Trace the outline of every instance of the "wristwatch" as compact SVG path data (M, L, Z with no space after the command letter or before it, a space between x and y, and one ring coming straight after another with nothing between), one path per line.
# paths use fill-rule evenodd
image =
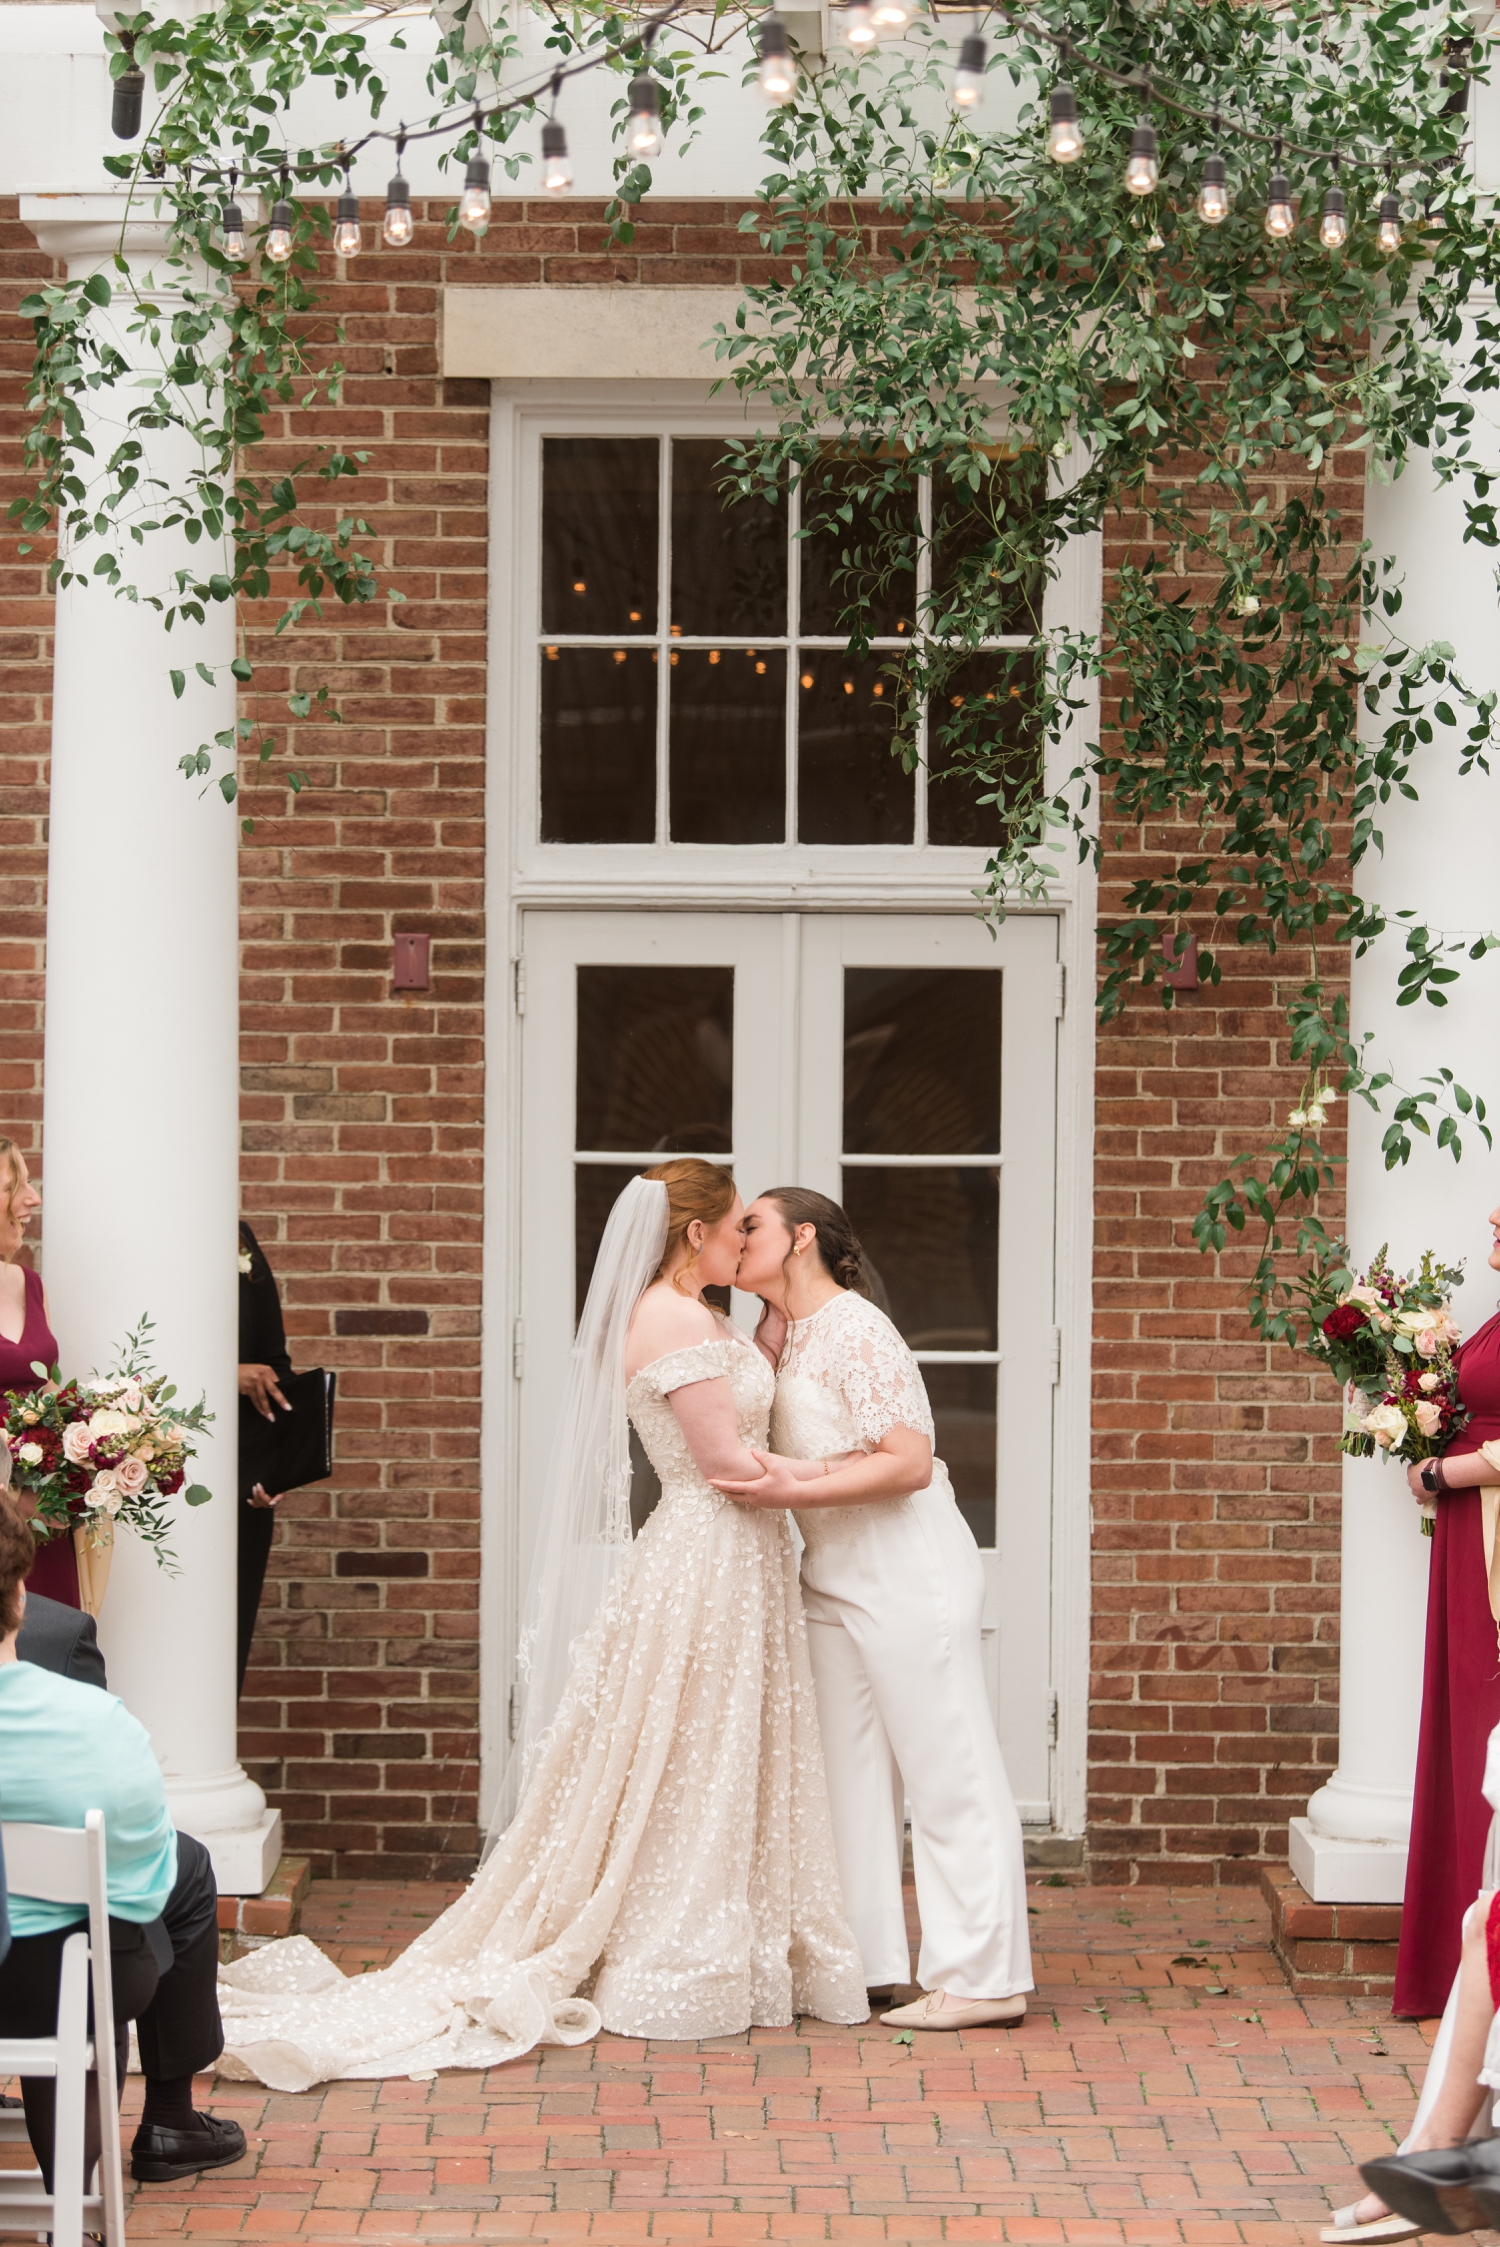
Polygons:
M1419 1479L1424 1490L1431 1495L1437 1495L1444 1486L1441 1479L1439 1462L1434 1459L1425 1463L1420 1470Z

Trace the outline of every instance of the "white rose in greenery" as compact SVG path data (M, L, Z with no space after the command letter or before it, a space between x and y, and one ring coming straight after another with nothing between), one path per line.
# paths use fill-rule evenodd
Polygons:
M126 1414L115 1409L101 1408L92 1413L88 1424L92 1440L97 1441L110 1436L129 1432L130 1422Z
M91 1503L95 1506L104 1505L110 1496L116 1495L116 1483L114 1471L110 1469L102 1469L96 1475L90 1489L89 1496Z
M1364 1430L1384 1449L1403 1438L1408 1430L1405 1414L1393 1405L1382 1404L1375 1406L1365 1419Z
M41 1464L45 1455L41 1446L31 1441L21 1445L17 1454L20 1463L26 1466L33 1467Z
M142 1390L137 1382L131 1380L126 1383L120 1393L118 1401L120 1409L131 1415L139 1414L142 1407Z

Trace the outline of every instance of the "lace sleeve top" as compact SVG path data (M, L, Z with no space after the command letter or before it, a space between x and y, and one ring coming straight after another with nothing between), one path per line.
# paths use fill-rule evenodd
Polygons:
M892 1429L902 1425L932 1440L936 1431L918 1363L890 1319L865 1297L849 1291L836 1296L809 1317L791 1324L778 1370L782 1378L809 1381L839 1397L860 1447L872 1452Z

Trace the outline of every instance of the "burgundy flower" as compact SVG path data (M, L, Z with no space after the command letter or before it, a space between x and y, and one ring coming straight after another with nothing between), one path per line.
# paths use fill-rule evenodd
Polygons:
M1369 1323L1366 1311L1357 1305L1351 1303L1337 1307L1322 1323L1322 1332L1333 1341L1347 1340Z

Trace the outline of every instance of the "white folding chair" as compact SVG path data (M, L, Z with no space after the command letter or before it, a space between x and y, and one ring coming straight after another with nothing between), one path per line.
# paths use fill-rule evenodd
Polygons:
M56 2035L44 2038L0 2037L0 2077L53 2077L56 2087L56 2123L52 2194L46 2192L40 2170L0 2172L0 2233L49 2228L56 2247L81 2247L85 2225L102 2230L109 2247L124 2247L125 2237L107 1899L103 1813L90 1809L82 1829L6 1823L0 1826L9 1894L88 1908L88 1931L71 1934L63 1946ZM101 2130L101 2151L96 2178L84 2177L85 2078L96 2073ZM26 2142L22 2115L0 2112L0 2143ZM92 1979L95 2035L88 2036L88 1994Z

